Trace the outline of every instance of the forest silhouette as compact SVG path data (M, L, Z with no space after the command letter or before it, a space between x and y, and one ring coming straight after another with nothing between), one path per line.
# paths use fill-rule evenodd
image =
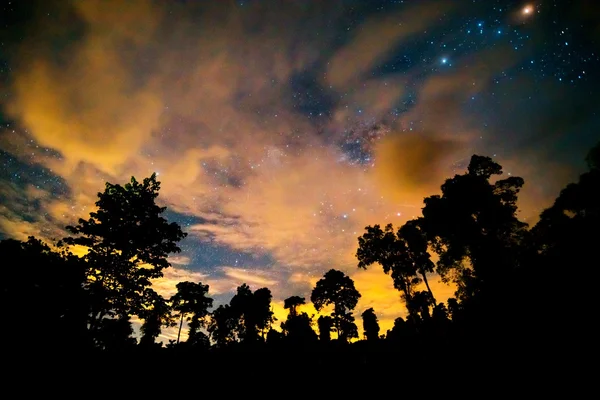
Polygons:
M71 235L49 245L32 236L25 242L9 239L0 242L0 255L4 265L0 304L4 316L1 341L4 351L37 356L75 352L83 357L146 355L167 359L188 358L193 354L212 362L239 363L253 354L252 365L287 367L350 365L374 366L392 363L409 370L419 363L430 373L436 360L449 360L517 357L526 361L550 352L556 356L585 350L586 339L592 339L592 309L595 281L589 277L598 263L592 252L600 237L600 143L589 152L586 172L562 190L552 206L544 210L533 228L517 218L517 198L525 180L514 176L501 179L502 167L490 158L473 154L466 172L446 180L441 187L441 194L425 198L421 216L399 227L372 225L358 238L357 268L381 268L390 276L406 310L406 318L396 318L392 329L381 333L376 310L369 308L360 317L365 337L359 338L354 310L361 295L350 277L335 268L325 272L313 289L309 299L317 311L329 306L333 313L317 317L298 310L308 299L297 295L285 299L286 321L276 321L271 308L272 293L267 287L254 290L242 283L229 302L214 308L208 285L198 282L180 282L174 295L167 299L152 289L152 281L170 267L167 256L180 251L177 243L186 236L181 227L162 216L166 208L155 204L161 186L155 174L140 182L133 178L124 185L107 183L103 193L98 193L97 210L66 229ZM453 298L438 303L428 281L435 274L457 287ZM164 327L177 327L178 338L167 343L157 341ZM135 317L142 322L139 337L135 338L131 320ZM84 256L73 255L73 245L88 248ZM186 340L181 340L183 330L187 330Z

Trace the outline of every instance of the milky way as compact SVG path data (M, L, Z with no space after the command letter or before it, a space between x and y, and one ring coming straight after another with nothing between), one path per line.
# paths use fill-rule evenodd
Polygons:
M282 300L291 295L309 296L315 281L332 267L350 273L362 295L357 312L373 306L385 330L404 309L389 277L376 268L359 272L355 255L358 238L367 224L401 223L420 214L423 197L437 193L444 179L462 171L473 153L493 156L509 174L524 176L526 184L521 201L521 218L533 223L542 208L548 206L561 188L581 172L585 153L597 140L600 55L599 7L587 1L224 1L212 2L92 1L5 2L2 7L0 129L0 236L23 239L32 234L51 242L65 235L64 226L93 211L96 193L108 182L121 183L157 172L162 183L160 201L168 207L167 218L180 224L189 233L165 278L155 284L163 294L173 293L175 282L188 279L208 283L217 303L228 300L236 286L246 281L253 288L268 286L273 290L276 316L283 316ZM438 282L433 285L438 298L451 294L453 290Z

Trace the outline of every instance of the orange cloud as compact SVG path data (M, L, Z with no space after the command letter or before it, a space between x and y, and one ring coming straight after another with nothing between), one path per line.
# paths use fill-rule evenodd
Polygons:
M421 2L411 8L388 16L377 16L358 27L352 39L328 58L333 39L314 30L298 37L295 32L304 32L305 15L318 16L316 23L326 27L337 8L329 2L285 2L286 12L262 3L255 8L235 11L233 2L204 2L188 6L169 4L177 22L155 1L115 2L95 0L65 4L56 13L75 13L84 34L57 57L44 39L23 41L21 67L14 70L10 99L3 102L12 117L25 127L36 144L18 132L1 132L0 145L24 163L44 166L69 183L69 197L57 198L35 188L4 184L0 190L13 208L0 204L0 230L23 240L29 234L55 239L64 235L62 227L88 215L106 181L120 183L158 171L162 186L159 203L197 219L187 229L190 241L273 257L273 265L253 269L221 265L197 272L190 253L182 253L169 258L173 264L153 286L167 298L175 292L176 282L187 280L209 284L211 295L229 295L243 282L273 290L275 315L284 321L283 298L295 294L310 298L310 289L330 267L349 273L363 295L355 314L359 328L361 311L373 306L385 332L405 310L389 277L376 267L360 272L355 257L357 238L368 224L401 223L419 214L423 198L436 192L451 171L452 161L470 155L469 140L480 135L459 104L487 86L493 76L519 60L501 48L454 61L471 67L428 77L417 89L417 104L393 123L387 118L416 72L377 80L368 73L405 40L427 29L452 9L452 2ZM374 120L386 123L387 136L373 148L374 165L350 164L342 149L324 138L328 132L342 132L368 120L351 114L350 107L363 107ZM336 98L331 106L332 118L320 125L295 109L289 82L297 73L313 69L324 92ZM21 217L35 200L43 210L34 222L26 222ZM50 39L64 34L64 20L45 29ZM433 286L439 301L452 289ZM417 133L405 134L413 121L422 125Z

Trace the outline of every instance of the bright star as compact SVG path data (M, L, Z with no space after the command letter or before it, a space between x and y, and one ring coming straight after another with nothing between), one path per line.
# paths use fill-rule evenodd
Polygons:
M524 7L522 12L523 12L524 15L528 15L532 14L533 10L533 7L529 5L528 5Z
M446 64L448 62L447 58L442 58L441 62L443 63L441 64Z

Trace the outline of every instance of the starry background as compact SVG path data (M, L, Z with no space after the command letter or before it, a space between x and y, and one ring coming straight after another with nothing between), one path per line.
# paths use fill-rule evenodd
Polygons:
M472 153L492 156L504 166L505 173L523 176L527 183L520 200L520 218L532 224L563 186L583 171L585 153L599 138L600 10L595 1L349 1L86 1L6 1L1 11L0 72L0 237L24 239L30 234L52 241L65 236L64 226L88 215L104 182L125 183L131 175L141 178L158 171L162 186L159 201L168 207L167 219L178 222L188 233L164 278L154 283L161 293L169 296L178 280L207 282L217 303L228 300L237 286L245 281L253 288L267 286L273 291L275 315L284 319L283 299L291 295L309 296L314 283L331 267L350 273L362 295L356 313L373 306L385 331L405 311L389 277L376 268L359 272L354 256L358 238L367 224L399 224L420 214L423 197L438 193L443 179L463 171ZM440 299L451 295L453 290L437 281L433 290Z

